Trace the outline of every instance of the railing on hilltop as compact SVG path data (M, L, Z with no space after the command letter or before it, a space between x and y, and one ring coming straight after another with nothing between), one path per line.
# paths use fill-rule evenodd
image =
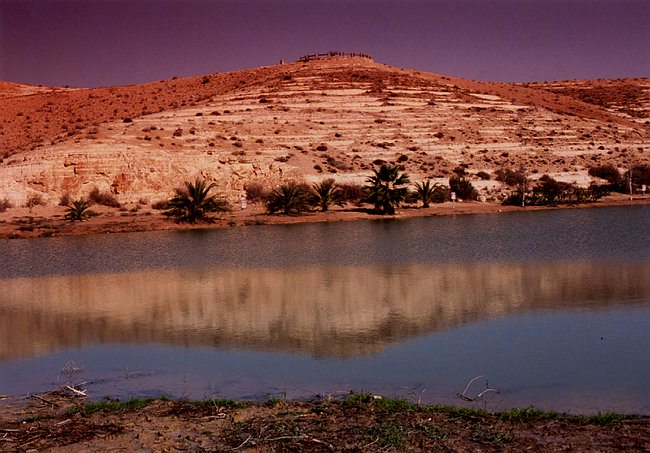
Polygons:
M364 58L372 61L372 57L370 55L361 53L348 53L335 51L331 51L327 53L313 54L309 54L301 56L298 61L305 62L315 59L319 58L338 57L340 56L345 57L355 57Z

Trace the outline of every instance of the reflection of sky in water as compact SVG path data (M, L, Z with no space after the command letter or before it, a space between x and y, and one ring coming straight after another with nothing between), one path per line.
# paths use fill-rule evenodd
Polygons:
M96 396L106 394L122 397L167 394L197 398L212 397L265 398L267 394L304 398L320 394L328 395L353 389L404 397L422 394L424 401L460 404L455 396L472 376L485 375L491 386L502 391L491 403L499 408L532 405L576 412L592 412L612 410L650 414L650 393L646 380L650 372L650 357L646 351L650 321L647 312L634 309L619 309L611 311L580 313L572 312L523 315L477 323L446 332L431 334L388 347L376 355L355 359L316 359L301 355L221 350L217 348L148 346L130 347L106 345L75 349L33 360L29 367L15 360L0 367L1 381L34 382L33 386L23 392L55 387L58 371L69 358L85 368L75 379L89 381L90 393ZM467 394L477 393L486 386L481 379Z
M650 208L591 209L502 215L468 216L389 221L263 227L197 232L133 234L2 242L0 248L12 265L0 269L0 285L0 393L14 394L53 388L62 365L70 358L83 367L93 395L129 396L167 393L177 396L265 397L266 392L301 397L354 389L403 396L425 390L425 400L458 403L454 396L471 377L484 373L492 386L501 389L498 405L535 405L566 410L616 410L650 413L650 397L647 385L650 358L643 346L650 343L650 243L647 232Z

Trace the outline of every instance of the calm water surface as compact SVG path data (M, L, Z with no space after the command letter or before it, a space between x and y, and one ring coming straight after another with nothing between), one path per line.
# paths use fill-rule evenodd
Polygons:
M299 398L356 391L371 391L393 396L498 409L531 405L575 412L616 411L650 414L650 207L644 206L365 222L253 227L201 232L167 232L1 241L0 251L0 394L20 395L83 380L94 398L162 395L264 399L269 395ZM466 393L473 397L489 385L500 392L479 403L465 403L456 396L473 376L484 375ZM69 359L84 370L71 375L60 372Z

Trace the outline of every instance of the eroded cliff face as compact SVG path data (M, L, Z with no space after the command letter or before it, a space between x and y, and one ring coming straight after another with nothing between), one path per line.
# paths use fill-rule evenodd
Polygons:
M221 192L232 201L241 198L245 184L258 181L269 188L288 179L311 181L329 177L362 184L376 161L399 162L414 180L446 181L454 168L463 167L487 199L497 196L502 184L477 178L479 170L491 174L502 168L524 169L533 178L546 173L560 179L588 185L587 167L610 162L621 168L650 162L649 125L650 83L647 79L536 84L504 84L476 82L385 66L362 58L334 57L229 73L163 81L140 85L84 90L24 87L13 84L1 84L0 122L0 198L22 206L30 196L39 195L49 204L57 204L61 196L84 197L94 188L114 193L121 203L152 202L168 198L183 181L199 176L216 181Z
M442 265L436 266L415 265L374 267L319 267L276 269L254 268L249 269L211 268L171 271L140 271L127 273L7 279L0 281L0 360L32 356L65 348L104 343L161 343L177 345L200 345L289 352L322 356L356 356L374 353L395 342L468 323L508 314L532 312L546 309L571 310L586 309L607 299L612 304L646 304L650 295L650 268L636 265L604 266L586 262L578 263Z

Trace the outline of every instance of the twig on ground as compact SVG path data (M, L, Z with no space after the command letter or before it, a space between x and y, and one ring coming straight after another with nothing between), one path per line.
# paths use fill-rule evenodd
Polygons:
M59 404L53 401L51 401L45 398L35 394L30 394L29 398L34 398L51 405L59 407Z
M379 438L378 436L375 440L361 447L362 451L363 450L372 445L378 442Z
M265 441L270 442L281 440L287 440L302 439L311 441L319 444L326 445L329 449L333 449L335 447L329 443L313 437L306 435L300 435L298 436L283 436L272 438L265 439Z
M233 451L241 448L252 438L252 434L251 434L238 446L232 449Z

